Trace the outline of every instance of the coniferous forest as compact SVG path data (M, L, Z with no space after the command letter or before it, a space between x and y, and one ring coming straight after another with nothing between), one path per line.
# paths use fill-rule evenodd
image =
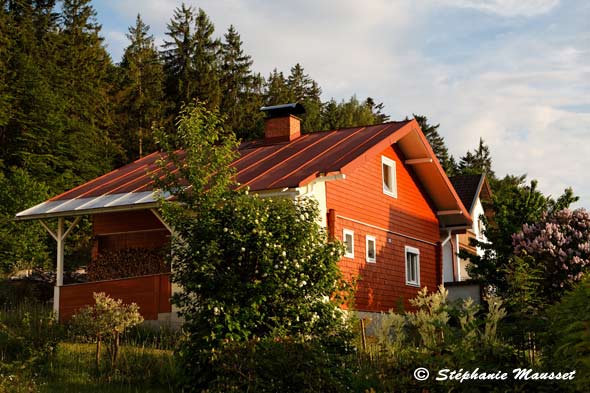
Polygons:
M243 141L262 137L263 116L259 110L261 106L292 102L304 103L307 111L302 120L303 131L307 132L388 121L389 117L382 112L383 106L369 97L360 101L356 96L339 102L333 99L322 101L320 85L308 75L301 64L294 64L290 70L274 70L266 76L252 69L253 60L244 50L241 36L233 26L218 30L205 11L184 4L171 11L164 44L159 48L139 13L128 29L128 45L119 64L108 55L96 12L90 0L0 0L0 195L1 207L0 249L4 271L41 265L48 258L45 235L39 225L10 223L15 213L152 152L155 148L152 130L156 127L173 133L175 119L183 104L198 100L225 114L225 126Z

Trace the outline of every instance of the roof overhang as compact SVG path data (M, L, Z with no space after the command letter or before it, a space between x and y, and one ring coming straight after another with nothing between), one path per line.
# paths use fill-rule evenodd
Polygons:
M83 215L146 209L150 209L158 206L158 197L156 192L150 191L143 192L134 192L114 194L108 194L95 197L80 198L53 200L46 201L26 210L16 213L15 220L28 220L59 217L76 216Z
M464 206L426 138L420 128L418 122L414 119L402 128L380 142L367 151L364 158L360 157L342 168L342 173L348 173L374 154L378 154L383 151L389 146L396 144L404 155L404 164L411 166L421 185L433 203L441 228L455 228L473 224L468 209Z

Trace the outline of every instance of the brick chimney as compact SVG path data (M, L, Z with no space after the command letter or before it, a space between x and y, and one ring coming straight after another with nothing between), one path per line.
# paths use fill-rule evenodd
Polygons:
M266 114L264 131L265 133L265 142L270 142L270 143L291 141L297 138L301 135L300 118L294 115L305 113L304 107L300 104L297 103L287 104L263 107L260 110Z

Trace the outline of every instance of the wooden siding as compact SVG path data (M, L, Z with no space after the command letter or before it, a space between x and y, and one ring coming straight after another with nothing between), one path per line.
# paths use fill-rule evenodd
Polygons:
M170 233L150 210L135 211L99 214L93 216L93 226L94 242L92 252L92 258L96 258L98 254L107 251L115 251L130 248L159 248L170 244Z
M85 306L94 304L93 293L98 292L104 292L114 298L123 300L126 304L134 302L140 307L140 312L145 320L158 320L158 314L171 312L171 306L170 302L171 292L170 274L153 275L114 280L68 285L60 287L59 314L61 321L69 320L79 309Z
M100 214L93 215L93 231L94 235L102 235L117 234L125 232L132 232L159 229L165 228L155 215L150 210L140 210L136 211L132 211Z
M334 234L341 241L343 228L354 230L355 237L354 259L343 258L340 263L340 267L347 278L358 277L355 309L362 311L386 311L397 306L401 300L405 307L409 309L408 299L416 296L419 288L407 285L405 279L405 245L420 249L420 285L434 290L440 281L439 223L431 204L412 172L403 162L404 158L400 152L390 147L381 154L396 161L397 199L384 194L382 184L381 155L377 155L347 176L345 180L327 183L327 207L334 210L336 217ZM365 235L375 236L377 240L377 263L365 262Z

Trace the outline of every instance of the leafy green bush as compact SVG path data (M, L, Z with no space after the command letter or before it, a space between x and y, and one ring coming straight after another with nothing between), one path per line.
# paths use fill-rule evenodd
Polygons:
M54 353L57 343L62 336L62 329L56 321L53 313L50 307L36 303L24 302L17 306L0 310L0 371L5 372L19 368L33 367L43 363Z
M545 358L546 368L565 371L576 370L576 376L569 388L576 391L587 391L590 384L590 279L586 278L563 296L560 302L550 307L547 313L549 320L549 327L544 342L543 354Z
M482 314L470 298L460 303L447 303L447 290L441 286L436 293L428 294L425 287L415 299L409 301L417 310L400 315L393 312L383 314L377 329L378 351L373 360L381 386L376 391L415 391L421 389L427 389L432 392L445 391L470 387L478 391L505 391L511 381L504 381L500 384L496 381L470 381L469 385L461 385L457 382L445 382L435 381L433 375L429 380L420 382L413 377L414 370L419 367L424 367L433 372L446 368L453 370L478 368L485 371L507 370L510 365L517 365L519 360L513 348L505 343L497 334L499 322L506 316L500 299L491 297L487 301L487 312Z
M245 342L233 342L221 348L210 357L209 367L215 370L215 376L203 389L207 392L291 392L351 392L354 375L354 371L341 353L334 353L327 347L318 341L299 342L287 339L281 340L264 339Z

